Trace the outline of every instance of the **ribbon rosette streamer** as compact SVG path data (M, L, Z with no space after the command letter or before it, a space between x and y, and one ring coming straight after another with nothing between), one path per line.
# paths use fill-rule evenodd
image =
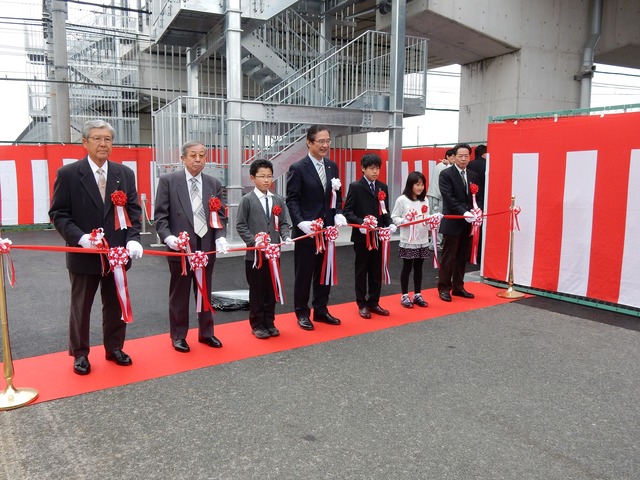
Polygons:
M338 227L334 226L329 226L325 231L326 247L327 251L323 261L321 272L321 283L324 285L338 285L336 252L335 241L337 240L339 233Z
M190 265L195 277L198 291L196 310L197 312L210 311L215 313L210 303L207 289L205 273L205 268L208 263L208 257L205 252L197 250L189 256Z
M521 211L521 207L517 206L513 206L515 207L510 207L510 231L514 231L516 228L519 232L520 230L518 219L518 216Z
M366 246L368 250L377 249L378 245L377 244L376 228L378 224L376 217L372 215L368 215L364 217L363 225L366 229Z
M322 253L325 250L324 239L322 232L324 225L324 221L320 218L319 218L311 222L310 228L315 239L316 245L316 254Z
M104 248L108 249L108 245L104 237L104 232L103 228L93 229L89 236L89 242L98 248ZM101 267L102 275L105 275L107 271L105 261L105 256L101 253L109 253L107 252L101 252L100 256L101 262ZM108 260L108 254L107 256L107 262Z
M284 295L281 278L280 269L280 249L278 245L272 244L269 243L264 250L265 256L269 263L272 285L276 301L278 301L282 304L284 304Z
M416 210L412 208L405 214L405 218L409 223L415 221L417 218L418 214L417 210ZM413 242L415 239L415 224L411 224L413 225L409 225L409 242Z
M12 288L15 284L15 271L13 261L10 254L12 240L0 238L0 254L4 256L4 267L5 273L7 280Z
M125 193L120 190L116 190L111 194L111 198L112 202L115 207L114 213L115 217L115 228L122 230L132 226L125 207L127 203L127 197Z
M483 221L483 214L482 210L478 207L476 199L476 195L478 191L478 185L472 182L469 186L469 189L472 195L473 209L470 211L476 216L476 220L472 223L472 230L471 234L473 238L472 243L470 263L477 264L477 257L479 242L479 237L480 229L482 225Z
M270 236L265 232L260 232L254 235L254 245L256 249L254 252L254 262L252 267L258 269L262 268L262 252L267 246L270 242Z
M223 227L219 216L219 212L222 207L222 203L217 197L213 197L209 199L210 220L210 224L211 228L218 229L224 228Z
M279 220L279 216L282 212L282 208L278 205L274 205L272 209L272 213L274 220L275 229L278 233L280 231Z
M388 266L389 265L390 249L390 244L391 232L389 228L383 228L378 231L378 235L381 242L382 254L382 281L384 285L388 285L391 283L391 279Z
M387 214L387 210L386 208L385 201L387 197L385 192L381 190L379 190L377 194L377 198L379 202L379 215Z
M108 250L108 258L109 264L114 277L117 293L122 313L122 320L126 323L133 323L133 315L131 306L125 267L129 260L129 253L125 247L115 247Z
M439 212L427 217L427 223L429 227L430 231L434 254L433 259L433 264L434 268L439 268L438 251L438 232L442 217L442 214Z
M187 253L191 253L190 246L190 238L188 232L184 231L178 235L177 246L178 244L179 249ZM185 256L181 256L181 264L182 270L181 275L187 275L186 263Z
M339 178L332 178L331 181L331 189L332 187L331 196L331 200L330 207L331 209L335 209L337 204L337 191L340 190L341 186L341 182Z

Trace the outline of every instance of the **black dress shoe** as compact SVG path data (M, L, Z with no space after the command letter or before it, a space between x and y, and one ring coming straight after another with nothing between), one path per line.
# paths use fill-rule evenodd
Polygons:
M222 346L222 342L214 336L210 336L212 337L200 337L198 338L198 342L208 345L209 347L216 348L221 348Z
M186 353L190 352L190 348L186 340L184 339L179 339L171 341L173 342L173 348L177 351L182 353Z
M266 328L270 336L273 337L279 336L280 334L279 330L274 326L270 326Z
M371 315L368 308L366 307L362 307L364 308L359 309L359 314L362 318L366 319L370 319L371 317Z
M335 317L328 313L324 314L326 315L320 316L314 316L314 321L317 322L325 323L331 325L339 325L341 324L341 320Z
M130 357L125 353L121 350L115 350L111 352L107 352L105 358L109 361L114 361L117 365L124 366L128 366L132 365L132 361Z
M252 332L255 337L259 339L267 339L271 336L266 328L263 327L259 327L254 329L253 328Z
M439 292L439 295L440 299L446 302L450 302L452 301L450 293L446 292Z
M304 330L314 330L314 327L309 318L310 317L298 317L297 322L300 327Z
M75 359L73 368L75 373L79 375L86 375L90 373L91 367L88 358L85 356L81 356L76 358Z
M374 313L378 315L385 316L389 316L390 314L389 310L384 309L378 305L376 305L376 306L368 308L369 312Z
M453 297L454 296L457 296L469 299L473 299L475 297L474 294L471 293L466 291L467 290L462 289L462 290L454 292L452 292Z

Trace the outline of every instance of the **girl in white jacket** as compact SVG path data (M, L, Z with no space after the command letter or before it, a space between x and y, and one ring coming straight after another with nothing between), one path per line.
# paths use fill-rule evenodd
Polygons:
M429 226L421 222L412 226L407 226L400 228L399 258L403 259L403 264L400 277L400 281L402 292L401 305L406 308L413 308L414 304L426 308L428 304L421 295L422 279L422 271L425 258L430 257L429 244ZM408 175L403 194L397 199L391 216L394 224L398 226L427 217L428 213L428 202L426 198L426 180L422 172L414 171ZM414 294L411 300L408 294L409 277L413 268L414 275Z

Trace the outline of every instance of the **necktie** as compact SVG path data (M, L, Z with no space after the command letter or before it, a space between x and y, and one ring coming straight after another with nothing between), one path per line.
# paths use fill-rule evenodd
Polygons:
M461 170L461 174L464 185L465 191L465 193L468 193L468 188L466 176L466 170Z
M370 189L373 195L375 196L375 188L374 183L369 183Z
M101 167L97 170L98 176L98 186L102 200L105 201L106 193L106 176L104 171Z
M326 175L323 162L321 162L316 164L317 166L317 170L322 184L324 189L326 189Z
M267 221L269 221L270 215L269 204L269 200L267 195L265 195L265 210Z
M198 188L197 178L191 178L191 187L190 191L192 207L194 214L194 231L200 238L204 237L207 231L206 218L200 192Z

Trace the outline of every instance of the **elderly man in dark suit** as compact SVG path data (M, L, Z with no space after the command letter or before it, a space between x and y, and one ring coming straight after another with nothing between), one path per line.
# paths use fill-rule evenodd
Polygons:
M181 232L188 232L191 251L211 252L217 250L225 253L229 250L226 238L226 215L221 202L222 184L212 176L202 173L207 157L205 146L200 141L188 141L181 148L181 160L186 168L160 176L155 199L155 210L156 232L170 250L181 251L177 240ZM174 350L184 353L191 351L186 339L189 326L189 300L191 287L197 298L197 285L194 273L187 261L187 275L182 275L182 264L179 256L168 256L168 262L170 271L169 308L170 334ZM212 312L204 309L197 313L199 331L198 341L214 348L222 347L221 341L215 337ZM216 254L210 253L205 271L206 286L210 289ZM210 222L210 204L212 199L220 208L217 212L220 228L212 228Z
M311 233L311 222L317 219L323 220L325 227L346 225L346 220L342 213L342 203L341 190L338 186L339 174L337 164L327 158L331 144L331 135L327 127L313 124L307 132L306 141L309 152L307 156L291 165L288 173L286 201L294 229L294 236L298 237ZM312 304L314 311L312 320L338 326L342 321L330 314L327 308L331 286L321 284L321 269L325 252L316 254L315 240L310 237L296 242L294 252L294 307L299 327L307 331L315 329L310 319L310 309L308 305L311 289L313 284L313 295ZM335 207L332 203L332 189L336 195Z
M110 247L126 246L131 258L142 258L143 250L139 242L141 209L139 205L134 173L130 168L108 160L111 153L115 132L112 126L101 120L87 121L82 131L82 143L89 154L81 160L62 167L57 172L49 214L57 231L61 234L68 246L90 249L97 248L96 242L91 242L93 230L102 228L105 239ZM91 368L89 360L90 315L92 305L98 286L101 290L103 337L106 359L122 366L132 365L132 359L122 351L126 330L118 297L113 273L103 272L102 262L98 254L66 253L66 260L71 286L69 354L74 357L74 372L80 375L90 374ZM117 191L126 194L126 211L132 226L116 229L114 206L110 195ZM125 268L132 266L130 261Z
M441 172L439 183L443 204L443 215L455 215L464 216L463 220L443 218L439 230L444 239L437 286L441 300L448 302L452 300L452 295L467 298L474 298L473 294L464 289L464 277L466 264L469 259L472 239L470 236L471 226L476 216L471 212L473 208L472 197L469 188L470 183L478 184L481 178L475 173L467 169L470 159L471 147L467 144L459 144L454 147L454 165ZM478 196L477 201L478 205L482 205L482 198Z

